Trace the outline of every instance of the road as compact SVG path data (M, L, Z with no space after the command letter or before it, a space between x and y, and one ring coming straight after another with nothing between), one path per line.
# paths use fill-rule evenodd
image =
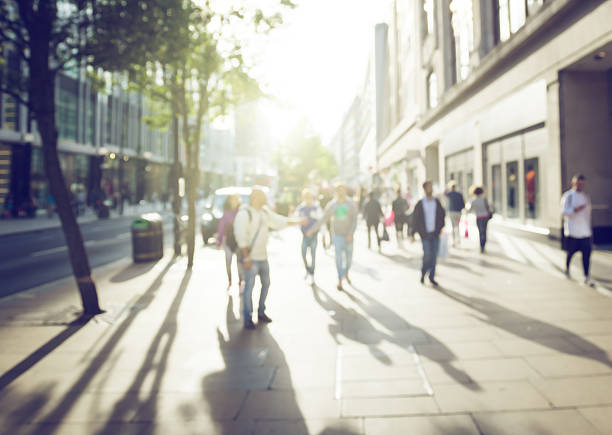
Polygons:
M29 233L4 236L0 237L0 296L2 297L52 281L68 276L72 273L62 228L52 228ZM91 267L100 266L121 258L131 256L131 243L130 224L134 217L125 216L112 219L80 224ZM172 243L172 226L170 218L166 218L164 227L165 237L165 244Z

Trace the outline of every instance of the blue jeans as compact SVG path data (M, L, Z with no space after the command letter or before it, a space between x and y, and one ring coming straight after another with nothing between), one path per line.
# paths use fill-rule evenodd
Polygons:
M351 265L352 257L353 246L353 242L347 242L346 237L339 235L334 235L332 239L335 247L335 255L338 277L339 281L347 275Z
M243 313L245 322L251 320L253 308L252 295L256 276L259 275L261 283L261 292L259 300L258 314L261 315L265 313L265 302L270 284L269 265L267 259L262 261L254 261L250 269L243 268L243 272L245 283L243 298Z
M301 249L303 261L307 272L313 276L315 268L315 263L317 244L317 236L316 234L310 237L305 236L303 237ZM311 264L308 266L307 257L307 252L310 248Z
M423 260L421 272L421 275L424 276L429 272L429 278L434 280L436 263L439 247L439 236L432 233L428 233L426 237L424 237L422 241L423 249Z

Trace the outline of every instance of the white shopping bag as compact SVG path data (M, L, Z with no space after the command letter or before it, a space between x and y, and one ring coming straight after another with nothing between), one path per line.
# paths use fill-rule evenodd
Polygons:
M448 235L445 231L440 234L439 240L439 244L438 257L443 258L447 258L449 254L448 243Z

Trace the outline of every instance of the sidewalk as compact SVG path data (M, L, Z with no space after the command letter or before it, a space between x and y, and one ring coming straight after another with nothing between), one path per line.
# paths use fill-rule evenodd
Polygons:
M437 275L441 288L419 285L420 243L397 248L393 242L386 243L381 254L366 249L365 231L357 233L351 286L344 292L337 292L332 252L318 251L316 287L304 285L297 230L291 229L275 234L269 245L272 280L267 312L275 321L254 331L243 331L237 291L227 292L222 252L209 248L198 248L194 270L186 271L184 258L137 265L124 260L94 271L105 313L84 324L70 324L79 308L78 295L70 279L0 300L0 417L3 422L0 433L49 434L344 434L597 434L612 433L612 298L556 275L491 252L483 257L468 243L440 263Z
M56 212L53 217L49 218L46 214L40 214L33 218L26 218L4 219L0 220L0 236L25 233L53 228L59 228L61 224L59 217ZM154 203L144 203L146 204L125 205L123 216L136 216L143 213L163 211L163 205ZM93 210L88 207L83 215L76 217L79 224L94 222L98 220L98 218ZM110 215L110 219L122 216L115 210L111 210ZM168 206L167 210L171 210Z

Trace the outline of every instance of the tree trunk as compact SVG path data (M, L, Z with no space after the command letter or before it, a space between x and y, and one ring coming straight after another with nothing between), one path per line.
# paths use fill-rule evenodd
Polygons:
M50 23L34 21L29 24L37 29L31 29L29 72L29 99L38 127L41 136L44 165L51 192L55 201L68 248L68 252L72 268L82 300L84 315L93 315L101 313L96 287L91 275L91 271L81 232L73 212L69 195L61 169L57 150L58 134L55 122L55 74L51 69L49 64L50 30Z
M192 163L189 168L188 181L188 217L187 240L188 268L193 267L195 248L196 210L195 204L196 202L198 179L198 172Z
M181 175L181 165L179 159L179 141L180 143L179 132L178 117L174 114L172 123L173 145L173 163L171 179L172 186L171 190L173 195L172 199L174 240L174 256L180 256L182 252L182 237L183 237L181 225L181 199L179 196L179 178Z

